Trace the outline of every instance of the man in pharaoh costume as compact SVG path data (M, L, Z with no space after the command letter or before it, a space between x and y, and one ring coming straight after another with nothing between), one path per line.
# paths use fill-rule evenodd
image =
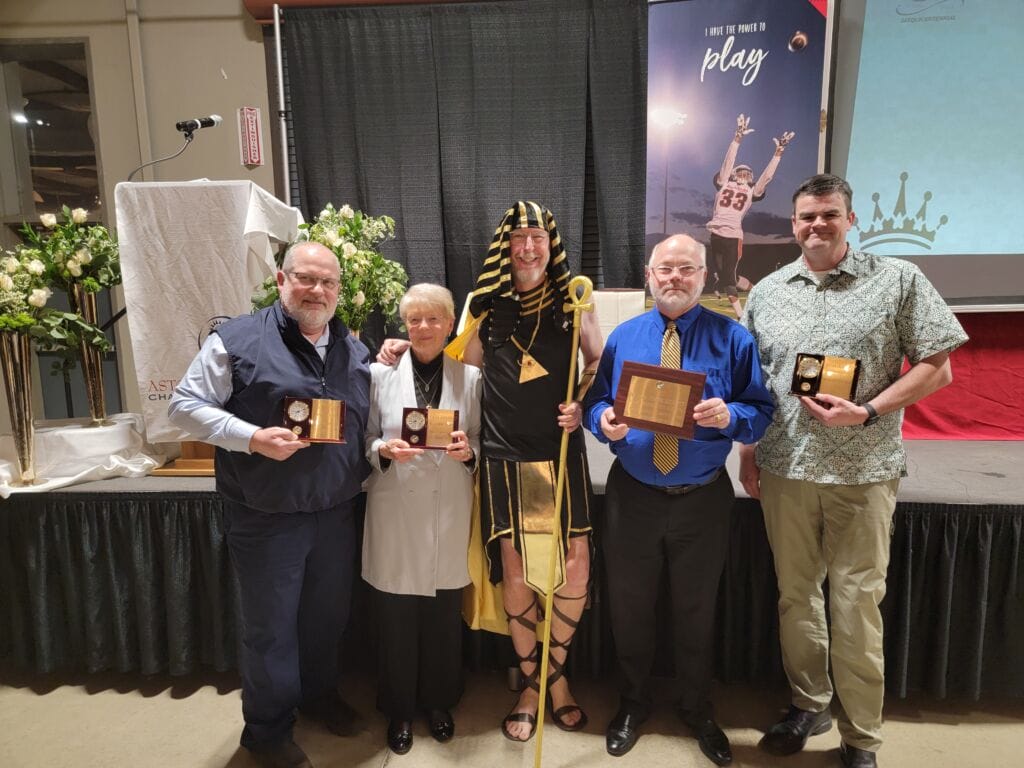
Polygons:
M539 692L540 657L535 630L540 617L538 594L545 594L562 430L569 432L560 523L561 539L552 610L548 684L554 723L563 730L581 730L588 718L572 697L564 672L568 649L586 602L590 570L589 475L581 426L582 408L578 401L565 405L572 350L572 313L566 311L570 269L552 212L534 203L520 201L507 210L496 230L469 307L478 322L475 334L471 333L463 360L483 368L483 383L480 481L481 535L486 548L490 581L502 584L502 600L524 685L518 701L502 723L502 734L514 741L528 741L535 731ZM595 369L601 353L601 335L593 312L584 313L579 337L585 371Z

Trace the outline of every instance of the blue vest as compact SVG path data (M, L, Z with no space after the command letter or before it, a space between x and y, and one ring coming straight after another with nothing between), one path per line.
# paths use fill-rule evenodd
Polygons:
M284 314L279 303L250 315L236 318L217 328L232 363L233 393L223 408L245 421L261 427L283 426L283 397L290 396L345 400L345 444L310 444L281 463L258 454L227 451L217 447L215 459L217 490L229 499L262 512L313 512L332 508L355 497L370 471L364 452L364 432L368 417L370 380L367 348L336 318L329 322L329 345L323 362L312 344L302 335L295 320Z

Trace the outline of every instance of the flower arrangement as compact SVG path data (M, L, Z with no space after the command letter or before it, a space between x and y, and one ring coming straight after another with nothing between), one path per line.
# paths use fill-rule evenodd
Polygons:
M65 205L62 209L63 223L52 213L41 214L40 221L44 229L40 232L26 224L21 230L26 242L6 254L0 262L0 271L5 277L0 279L0 330L11 330L31 335L42 350L65 353L63 362L55 362L55 370L72 366L77 352L83 343L100 351L107 351L111 346L103 331L96 326L94 317L83 316L80 294L91 294L121 283L118 247L115 240L104 226L87 224L88 211L78 208L71 210ZM73 311L65 312L45 306L51 296L53 286L67 292Z
M70 209L66 205L62 209L64 221L60 223L55 214L47 213L39 216L45 230L41 233L26 225L22 231L29 245L41 252L49 266L48 275L52 282L70 295L75 286L80 286L86 293L94 293L121 283L121 277L118 246L114 238L106 228L100 225L87 225L88 211L82 208Z
M329 202L313 222L300 225L300 240L320 243L334 252L340 264L340 279L339 298L336 315L351 330L360 331L371 312L377 308L389 320L397 314L399 302L407 286L408 278L404 268L397 262L384 258L376 249L382 243L394 237L394 220L388 216L369 216L346 205L337 210ZM270 305L279 297L276 276L264 281L256 290L252 298L254 308L259 309Z
M5 252L0 260L0 331L30 333L32 328L37 326L46 304L52 294L47 282L45 257L39 250L19 245L12 251Z

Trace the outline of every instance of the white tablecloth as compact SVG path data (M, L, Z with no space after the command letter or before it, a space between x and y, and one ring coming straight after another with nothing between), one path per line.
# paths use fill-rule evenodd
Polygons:
M13 439L11 434L0 436L0 498L6 498L13 493L47 491L79 483L116 477L141 477L163 464L168 458L160 448L145 444L143 419L139 414L123 413L107 417L113 422L110 426L88 427L89 419L75 419L40 421L35 424L35 460L36 476L46 482L23 488L11 488L10 482L18 473Z
M178 441L188 437L166 419L166 410L172 391L211 329L226 319L251 311L250 298L256 286L275 272L271 241L290 242L296 238L302 215L249 181L203 182L123 183L116 186L115 197L125 300L142 408L150 442Z

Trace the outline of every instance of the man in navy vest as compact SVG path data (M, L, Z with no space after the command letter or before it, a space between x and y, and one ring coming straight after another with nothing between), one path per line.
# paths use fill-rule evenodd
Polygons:
M330 249L315 243L302 243L289 249L277 277L281 301L261 311L228 321L209 336L178 386L168 410L171 421L197 438L216 446L217 489L222 496L226 539L240 585L244 648L240 664L245 725L240 742L267 766L310 766L308 758L291 736L296 709L342 736L351 732L354 714L337 693L338 643L348 617L356 544L353 505L368 468L362 450L369 391L368 351L334 315L339 291L339 262ZM346 402L344 444L303 442L282 424L282 399L287 396L334 399Z

